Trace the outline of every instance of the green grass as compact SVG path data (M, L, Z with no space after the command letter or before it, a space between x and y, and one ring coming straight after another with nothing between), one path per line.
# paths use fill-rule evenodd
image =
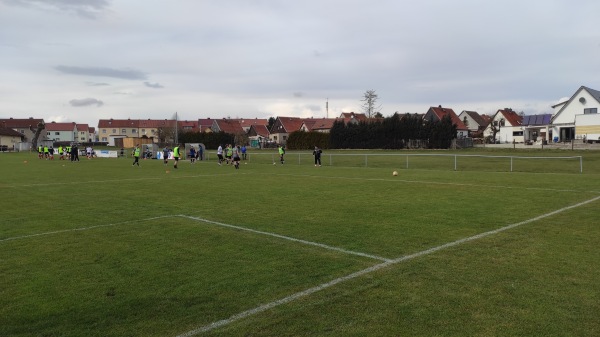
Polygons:
M193 165L183 161L177 170L156 160L141 161L142 168L132 167L130 159L83 159L79 163L39 160L30 153L0 154L0 336L176 336L226 319L222 326L196 334L203 336L587 336L600 335L600 267L600 225L600 152L559 151L472 150L455 152L326 151L321 168L314 168L309 152L287 152L285 165L272 165L272 152L251 152L250 161L238 170L208 161ZM514 228L401 261L396 259L524 221L529 221ZM513 159L517 171L506 170L506 159L488 156L541 157L582 155L584 171L579 174L579 160ZM339 279L374 266L378 269L343 281ZM264 310L250 311L283 298L287 302ZM460 166L454 171L454 155L485 155L487 157L459 157ZM316 287L320 290L295 298L288 297ZM394 262L381 268L382 258ZM228 320L250 310L247 317Z

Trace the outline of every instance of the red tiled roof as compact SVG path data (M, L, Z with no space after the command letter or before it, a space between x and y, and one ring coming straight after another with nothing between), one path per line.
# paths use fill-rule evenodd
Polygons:
M304 120L304 126L305 124L307 130L309 131L320 130L330 130L333 126L333 124L339 119L335 118L322 118L320 119L308 119Z
M24 137L24 135L10 128L2 127L0 127L0 135L12 137Z
M453 124L457 126L457 130L466 130L468 129L464 124L458 117L454 111L450 108L446 108L439 106L437 107L430 107L430 111L431 111L435 114L439 121L440 120L444 117L444 116L449 115Z
M215 123L217 123L218 129L226 133L233 134L245 133L245 132L240 123L236 120L227 119L224 119L220 120L214 120Z
M367 116L363 113L357 113L351 112L345 113L347 112L342 112L340 117L344 119L344 120L349 119L355 119L359 121L367 121Z
M50 123L46 123L45 126L45 130L50 131L72 131L76 128L76 123L73 122L69 123L60 123L52 122Z
M9 128L27 128L31 127L35 129L37 129L37 127L38 123L43 122L45 121L42 119L36 119L32 118L24 119L17 119L9 118L7 119L0 119L0 123L5 122L6 127Z
M300 130L301 127L303 123L306 119L299 118L295 117L278 117L277 119L280 123L283 128L284 133L292 133L292 132ZM273 133L275 132L270 132Z
M251 134L254 132L256 135L266 138L270 135L268 128L264 125L251 125L248 133Z
M501 109L496 112L502 114L507 122L512 126L521 126L523 117L516 113L516 112L509 108L504 108L506 109Z

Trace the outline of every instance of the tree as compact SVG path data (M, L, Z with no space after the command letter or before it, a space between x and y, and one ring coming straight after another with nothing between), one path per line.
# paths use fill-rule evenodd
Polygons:
M268 120L268 130L271 130L273 125L275 124L276 120L274 117L270 117Z
M362 107L363 111L368 118L372 118L373 117L377 114L381 115L380 112L381 104L380 106L376 106L378 96L373 89L369 90L368 90L364 93L362 101L364 102Z

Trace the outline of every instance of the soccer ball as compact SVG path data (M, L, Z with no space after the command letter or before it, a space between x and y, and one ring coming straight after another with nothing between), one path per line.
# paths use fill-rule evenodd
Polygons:
M392 175L395 176L399 175L398 174L398 172L397 171L393 171Z
M274 163L273 161L273 165L276 165L275 161Z

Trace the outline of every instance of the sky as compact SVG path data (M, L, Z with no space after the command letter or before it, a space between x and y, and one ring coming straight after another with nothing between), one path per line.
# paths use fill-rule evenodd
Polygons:
M581 85L600 90L600 30L597 25L600 0L512 0L496 1L474 0L374 0L181 0L159 1L137 0L0 0L0 118L42 118L47 122L76 122L97 126L98 119L170 119L176 114L181 121L202 118L337 117L343 112L363 112L363 96L370 89L378 95L377 108L386 117L398 113L424 113L432 106L450 107L457 113L468 110L490 115L503 107L527 114L553 113L551 106L570 97Z

